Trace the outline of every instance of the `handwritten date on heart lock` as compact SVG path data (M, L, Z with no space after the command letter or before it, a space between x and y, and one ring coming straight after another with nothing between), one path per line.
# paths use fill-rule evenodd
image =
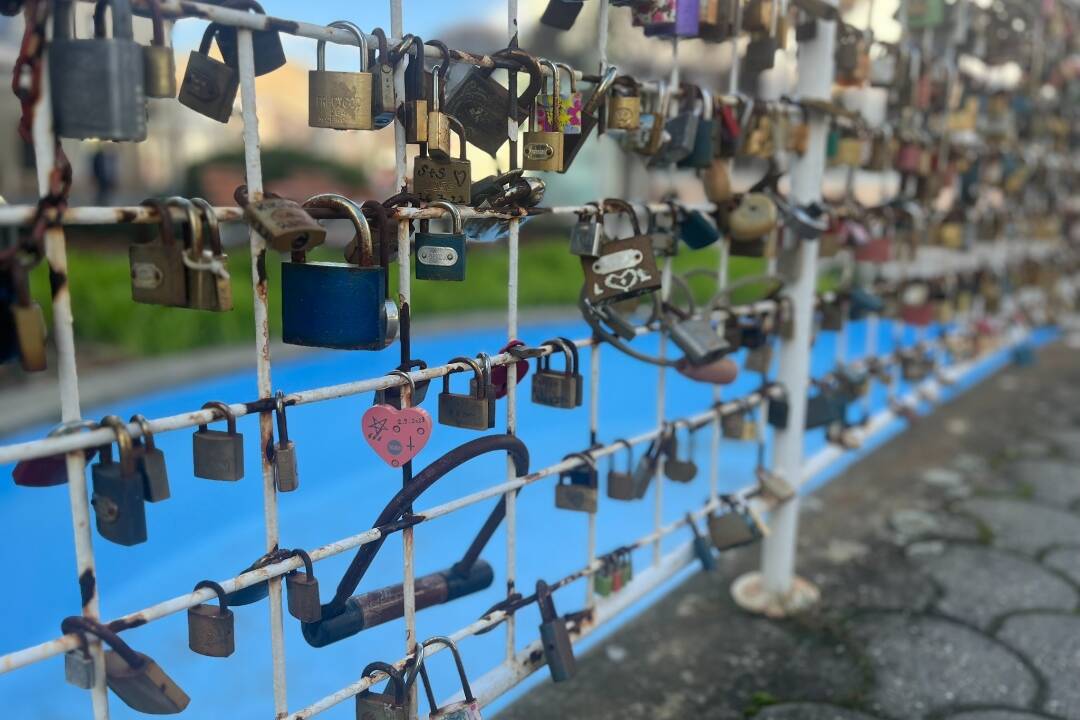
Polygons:
M362 427L365 439L384 462L396 468L412 460L426 445L431 435L433 424L430 416L423 408L412 408L398 409L390 405L381 404L370 407L364 414L362 420Z

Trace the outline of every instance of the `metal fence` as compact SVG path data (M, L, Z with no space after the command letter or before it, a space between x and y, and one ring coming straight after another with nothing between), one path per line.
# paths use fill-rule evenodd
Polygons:
M807 240L782 250L775 269L786 278L785 295L793 309L794 333L780 342L778 381L749 396L723 401L717 388L713 404L678 422L666 416L666 368L656 375L656 426L626 441L634 447L651 443L680 421L695 429L709 428L711 436L708 501L680 522L663 525L664 494L660 464L652 485L654 526L622 548L652 547L652 563L616 594L598 599L588 587L586 610L569 618L571 636L579 642L696 561L691 542L663 555L660 540L734 503L770 513L761 574L738 581L761 610L791 608L813 599L815 590L794 576L799 498L771 502L752 480L739 494L719 494L721 426L724 417L767 403L770 397L807 398L811 384L809 362L816 302L817 240ZM387 523L307 551L314 562L376 544L393 533L401 533L404 551L401 588L405 633L400 669L416 649L417 579L414 572L413 527L493 498L502 499L492 518L506 523L507 563L503 571L509 600L468 626L447 633L455 642L503 624L506 641L505 661L472 681L472 690L483 705L491 702L545 664L540 640L519 646L514 611L535 598L515 596L518 490L585 464L581 455L531 472L509 451L505 481L441 505L419 509ZM308 718L348 700L378 681L366 676L299 710L289 706L281 577L304 566L300 558L276 556L281 544L273 466L266 453L261 453L267 564L218 583L227 593L268 583L275 717ZM247 185L251 199L263 197L252 31L269 27L296 36L355 46L354 36L347 31L183 0L161 0L165 14L178 18L194 17L236 27ZM66 286L65 224L155 223L161 218L147 207L60 209L45 232L46 255L53 278L53 315L63 422L81 419L72 309ZM114 442L114 430L103 428L0 447L0 464L66 454L69 496L83 616L100 619L83 450ZM896 278L931 277L1047 257L1054 248L1014 239L963 253L930 248L917 259L885 268ZM272 381L266 279L252 262L258 399L228 405L235 417L258 413L262 448L273 443L274 388ZM805 404L791 401L786 429L774 431L772 470L796 487L840 458L845 451L834 445L809 458L804 457ZM799 99L830 101L837 19L818 19L816 36L799 47ZM297 405L359 395L472 370L467 363L454 362L408 373L364 379L335 386L286 390L285 403ZM829 116L811 114L807 150L791 169L790 201L804 206L821 200ZM868 420L859 432L864 440L872 438L917 403L933 399L941 384L963 378L984 361L957 362L921 383ZM49 196L55 149L47 71L41 73L42 87L34 111L33 134L41 197ZM462 217L491 216L509 222L506 335L511 341L519 336L518 293L519 214L482 213L462 207ZM158 620L214 599L214 590L202 588L107 621L118 631ZM0 674L78 649L79 635L72 633L0 656ZM409 304L411 272L409 220L442 217L442 209L397 209L400 303ZM602 346L595 338L575 340L576 347L591 348L587 377L591 436L599 438ZM579 571L549 583L554 590L594 575L605 566L596 544L596 516L589 514L589 542ZM109 717L103 649L92 637L88 648L96 669L90 694L95 719ZM149 420L149 429L156 434L191 428L219 419L217 410L205 409ZM507 368L506 434L516 433L516 373L520 353L491 353L491 364ZM871 317L865 360L850 367L871 367L895 375L899 352L878 358L876 318ZM0 225L30 225L38 215L35 207L1 207ZM405 185L406 151L404 129L396 125L397 186ZM620 452L624 444L616 443L569 449L599 459ZM390 0L393 41L403 38L402 0ZM778 310L777 302L726 309L727 314L748 316ZM601 2L598 42L605 65L609 3ZM507 0L507 29L511 42L518 33L518 1ZM221 222L243 221L240 208L214 208ZM260 258L268 249L262 236L250 231L252 258ZM546 210L559 216L596 212L584 205ZM923 346L945 360L944 341L923 339ZM727 279L727 253L722 251L716 279L722 288ZM399 98L404 90L404 66L398 66L395 79ZM978 308L957 321L966 328L980 316ZM664 263L665 292L670 292L671 260ZM127 430L135 438L145 431L138 423L128 423ZM671 212L669 204L649 206L657 214ZM735 90L737 68L733 68L727 90ZM552 346L542 346L532 356L552 353ZM661 354L668 339L659 329ZM678 62L669 81L678 83Z

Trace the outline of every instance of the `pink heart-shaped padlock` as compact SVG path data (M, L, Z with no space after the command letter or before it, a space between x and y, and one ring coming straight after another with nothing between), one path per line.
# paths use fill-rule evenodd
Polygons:
M423 408L406 408L400 410L390 405L381 404L370 407L364 414L362 420L362 430L366 441L385 462L393 467L398 467L412 460L426 445L431 435L432 425L430 416Z

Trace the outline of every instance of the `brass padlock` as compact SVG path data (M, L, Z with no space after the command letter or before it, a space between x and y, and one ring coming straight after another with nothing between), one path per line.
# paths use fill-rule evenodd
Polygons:
M443 376L443 388L438 397L438 421L443 424L466 429L485 430L493 428L495 421L495 397L487 392L490 382L488 375L473 358L460 357L452 359L449 364L463 363L471 367L474 373L474 392L467 394L450 393L449 382L450 373Z
M370 32L377 40L377 56L370 60L375 63L376 68L373 74L372 114L375 128L380 129L393 123L397 114L397 99L394 78L395 71L385 32L381 27L376 27Z
M202 409L213 408L227 421L227 431L209 430L206 424L201 424L192 437L195 477L214 480L237 481L244 477L244 455L243 436L236 432L236 418L227 404L217 401L212 401L204 404Z
M527 170L562 172L564 168L564 138L561 121L561 113L553 112L550 117L550 126L555 129L548 131L538 131L534 115L530 117L530 130L525 133L523 139L523 168ZM552 78L551 108L559 109L560 85L558 69L552 61L544 60L541 64L549 68Z
M608 101L607 124L609 129L618 130L636 130L640 127L641 113L641 105L640 86L632 77L625 75L616 78Z
M321 619L322 615L318 581L314 574L312 561L308 553L300 548L292 551L293 555L300 557L304 564L304 572L294 571L286 575L287 603L289 613L302 622L317 622Z
M469 205L472 201L471 163L466 156L466 144L463 126L454 118L447 115L441 115L447 122L447 127L452 128L459 138L459 157L441 161L428 156L423 150L420 155L414 158L413 171L413 192L426 202L443 201L460 205Z
M375 128L372 112L373 104L373 76L368 70L368 47L365 35L352 22L339 20L331 23L327 27L345 29L354 35L360 50L360 72L329 71L325 70L325 40L319 40L317 44L317 69L308 72L308 122L310 127L327 128L341 130L371 130Z
M235 647L235 622L233 612L227 607L226 594L223 588L216 582L209 580L202 580L195 586L194 591L206 588L212 589L218 596L218 607L205 603L188 608L187 615L189 648L194 652L208 657L227 657L233 654Z
M560 473L559 483L555 486L555 503L557 508L579 512L596 513L598 506L598 478L595 460L589 453L571 453L562 460L576 459L581 461L578 465Z
M144 498L144 481L137 465L131 436L122 420L116 416L111 415L102 419L101 425L110 427L115 431L119 454L119 463L113 462L110 444L101 449L100 461L92 467L92 493L91 504L94 510L98 532L105 539L127 547L147 541L147 531Z
M188 268L189 292L189 303L192 308L217 312L227 312L233 310L233 300L231 278L228 268L228 256L224 253L220 232L220 224L214 209L204 198L192 198L190 202L200 214L202 229L206 232L199 234L185 257L185 264ZM209 245L209 250L203 240L204 233Z
M362 677L366 678L378 672L384 673L389 681L383 692L377 694L369 687L356 695L355 706L356 720L409 720L409 712L406 682L393 665L379 661L369 663L363 670Z
M424 42L419 36L407 34L395 51L403 58L409 55L405 86L405 96L403 104L406 142L412 144L420 144L428 142L428 102L425 90L424 73Z
M31 296L27 266L18 254L9 261L15 300L10 306L15 332L16 344L22 368L29 373L43 371L47 368L46 349L46 326L42 308Z
M152 43L147 46L143 46L144 84L145 95L150 98L175 98L177 93L175 60L172 48L165 43L164 24L160 0L149 0L153 28Z
M452 155L451 138L451 117L442 111L445 101L446 92L445 87L449 64L447 60L443 65L435 65L432 70L432 99L428 114L428 130L427 151L429 156L439 162L445 162L451 159ZM464 129L461 136L464 138Z
M857 137L849 136L840 138L837 144L837 151L833 161L835 165L854 167L860 167L862 164L863 148L863 141Z
M565 358L563 372L551 369L551 354L537 358L537 367L532 376L531 395L533 403L557 408L572 409L581 406L583 399L583 380L578 368L578 354L576 345L571 341L559 338L544 342L543 346L549 346L556 350L561 350Z
M243 207L245 220L264 238L268 246L283 253L306 252L324 243L327 231L305 211L299 204L289 199L267 195L258 200L249 201L246 196L246 186L240 186L235 194L239 204Z
M129 422L138 424L142 434L141 438L134 446L134 453L139 472L142 474L144 486L144 498L146 502L158 502L168 499L171 495L164 452L156 447L152 433L147 418L141 414L133 415Z
M136 241L129 246L129 259L132 299L138 303L183 307L188 306L187 281L183 259L184 247L176 241L171 213L164 200L146 199L140 205L155 209L160 217L160 227L149 242Z
M275 397L276 407L275 411L278 433L278 440L273 447L272 458L274 473L275 486L278 492L290 492L298 489L299 482L297 460L295 443L288 438L287 425L285 410L285 392L278 390Z

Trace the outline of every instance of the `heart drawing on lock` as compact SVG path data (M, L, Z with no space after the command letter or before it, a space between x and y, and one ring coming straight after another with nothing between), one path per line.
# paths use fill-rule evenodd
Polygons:
M637 268L629 268L617 273L610 273L604 277L604 285L611 289L625 291L632 289L642 281Z
M465 171L459 171L455 170L453 174L457 186L461 187L465 186L467 180L467 176Z
M426 445L431 435L432 423L430 415L423 408L406 408L400 410L390 405L381 404L370 407L364 414L362 420L362 430L366 441L385 462L393 467L398 467L412 460Z

